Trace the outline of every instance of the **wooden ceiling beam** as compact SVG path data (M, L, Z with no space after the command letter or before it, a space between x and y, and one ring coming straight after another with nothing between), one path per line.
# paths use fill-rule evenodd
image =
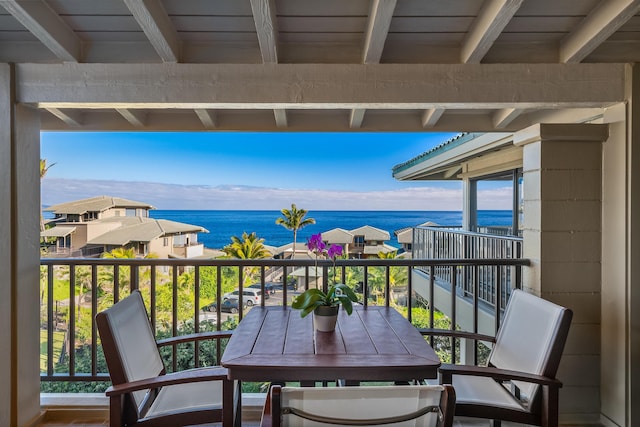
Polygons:
M371 10L369 15L364 46L362 63L379 63L381 58L395 8L397 0L373 0L371 6Z
M492 118L493 124L496 129L503 129L507 127L510 123L523 113L523 109L509 108L505 108L497 111L493 113Z
M18 102L44 107L65 108L124 108L143 109L166 108L211 109L411 109L454 108L463 109L486 108L572 108L609 106L626 100L625 78L630 66L622 64L394 64L93 64L66 63L62 64L15 64ZM456 76L454 85L450 76Z
M274 109L274 114L276 125L279 128L287 128L288 126L287 117L287 113L285 109Z
M251 6L256 28L263 63L278 63L278 40L277 19L275 11L275 0L251 0Z
M424 111L422 115L421 123L423 128L430 128L435 126L440 118L444 114L445 110L444 108L432 108Z
M135 19L158 54L163 62L172 63L180 61L180 42L176 30L167 13L160 2L156 0L123 0Z
M364 109L353 109L350 111L349 126L352 129L361 128L362 124L366 110Z
M495 41L500 34L513 17L522 4L524 0L490 0L485 2L483 7L474 21L461 46L461 57L460 61L463 63L480 63Z
M64 110L56 108L47 108L46 110L66 124L67 126L74 127L80 127L83 125L83 121L82 112L74 110Z
M137 128L141 128L145 127L146 121L146 116L143 112L122 108L117 108L116 111L125 119L132 125Z
M583 20L579 26L570 33L567 36L561 43L559 51L559 61L562 63L573 63L580 62L611 36L614 32L635 15L640 9L640 0L604 0Z
M11 0L3 0L0 4L31 33L62 61L67 62L79 62L81 55L81 41L75 34L49 6L43 2L38 0L25 1Z
M215 112L204 109L194 109L195 112L201 122L206 129L212 129L216 128L216 116Z

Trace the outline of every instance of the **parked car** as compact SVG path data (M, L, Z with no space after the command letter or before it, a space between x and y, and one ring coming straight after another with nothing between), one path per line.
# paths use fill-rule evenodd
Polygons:
M257 305L261 304L262 300L262 292L260 289L250 288L244 288L243 291L243 301L247 306ZM223 299L234 297L239 298L239 290L237 289L234 291L223 295ZM265 296L265 300L269 298L268 292Z
M275 294L276 290L274 284L270 283L265 283L265 292L269 295ZM256 283L247 287L247 289L261 289L261 285L260 283ZM268 295L267 298L268 300Z
M220 311L223 312L233 313L234 314L239 312L239 299L236 297L230 297L225 299L221 302ZM201 308L202 311L209 312L215 312L217 309L217 303L213 302ZM248 307L248 301L244 301L244 308Z

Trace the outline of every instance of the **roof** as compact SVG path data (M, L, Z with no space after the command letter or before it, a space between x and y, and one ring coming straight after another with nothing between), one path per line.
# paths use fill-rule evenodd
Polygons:
M411 159L392 168L392 176L399 180L457 180L462 169L462 164L477 156L506 148L513 148L513 134L506 132L492 132L490 133L462 133L435 147Z
M475 133L459 133L453 137L413 158L400 164L393 166L392 170L393 174L400 172L437 155L447 151L475 138L480 134Z
M367 225L351 230L350 231L354 236L363 235L366 242L367 241L385 241L390 239L390 235L389 232L370 226Z
M323 275L323 269L320 267L309 267L309 278L312 279L318 277L322 277ZM295 269L288 275L299 277L305 277L306 275L306 269L303 267Z
M411 243L413 236L413 230L415 226L406 227L393 231L397 238L400 243ZM429 227L437 226L440 225L432 221L428 221L418 225L418 226Z
M618 64L640 62L639 7L637 2L605 0L556 1L544 0L493 2L490 8L484 0L450 1L411 0L380 2L365 0L333 1L204 1L160 0L152 2L123 1L42 0L38 1L0 1L0 63L17 63L17 102L41 108L43 130L198 130L219 129L232 130L417 131L514 129L533 122L532 118L575 102L585 107L606 108L610 94L623 89L618 84L622 67L598 70L597 63Z
M102 212L112 208L132 208L155 209L152 205L146 203L129 200L117 197L105 196L94 197L54 205L47 207L44 211L51 211L57 214L76 214L81 215L88 212Z
M122 222L120 227L102 234L87 242L88 245L107 245L122 246L132 242L149 242L157 238L164 236L179 234L203 232L209 232L203 227L161 219L155 219L140 217L111 217L97 222Z
M363 252L366 255L376 255L381 252L386 254L387 253L391 252L398 251L398 248L385 244L381 245L365 245Z
M46 229L40 233L40 237L64 237L76 231L76 227L57 226L50 228Z
M341 228L336 228L331 230L321 233L322 240L327 242L330 244L352 244L354 235L350 232Z

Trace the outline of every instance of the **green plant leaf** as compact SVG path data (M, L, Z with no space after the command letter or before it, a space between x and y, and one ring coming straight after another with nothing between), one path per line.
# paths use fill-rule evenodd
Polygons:
M295 298L292 302L291 306L292 308L301 310L301 317L306 317L310 313L318 306L322 305L326 305L327 295L319 289L313 288L307 290Z
M348 315L351 315L353 310L352 303L352 302L347 295L340 295L336 297L341 301L341 303Z

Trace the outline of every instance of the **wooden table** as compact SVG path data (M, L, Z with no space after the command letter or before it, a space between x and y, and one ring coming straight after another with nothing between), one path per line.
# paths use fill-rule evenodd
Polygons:
M302 319L298 310L280 306L260 307L256 306L251 309L234 332L222 357L221 364L228 369L230 379L249 381L270 381L274 382L295 381L317 381L341 379L355 381L399 381L428 378L436 378L440 360L433 350L416 328L393 308L373 306L368 307L356 306L350 317L341 308L335 332L314 332L312 314Z

